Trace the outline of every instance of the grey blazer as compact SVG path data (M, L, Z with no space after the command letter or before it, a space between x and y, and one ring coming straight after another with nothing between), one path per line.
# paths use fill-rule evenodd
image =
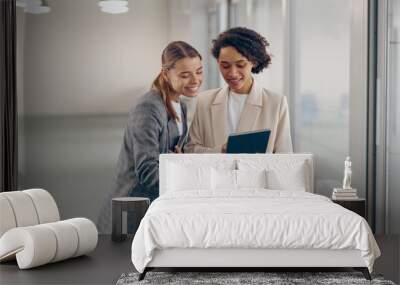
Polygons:
M137 105L131 110L126 128L117 166L117 172L115 190L115 194L122 196L129 194L130 196L139 195L148 197L152 200L158 197L159 179L158 169L159 163L159 154L173 151L179 137L178 127L174 119L168 115L162 99L158 91L152 90L144 95L139 101ZM187 130L186 117L186 106L181 102L183 117L184 134Z
M130 111L119 156L115 180L111 194L107 199L100 214L98 225L106 233L109 229L109 225L111 218L111 198L125 196L135 196L148 197L151 201L158 197L159 193L159 154L173 151L179 139L179 133L177 124L173 118L168 115L163 101L158 91L152 90L142 96L139 100L138 104ZM187 131L187 111L186 106L181 100L183 131L184 135Z

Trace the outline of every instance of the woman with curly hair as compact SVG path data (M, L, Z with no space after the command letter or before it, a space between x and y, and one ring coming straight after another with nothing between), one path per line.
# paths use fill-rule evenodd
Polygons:
M227 137L232 133L265 129L271 130L267 151L271 153L282 152L292 152L292 144L290 132L290 126L288 105L285 96L275 94L259 85L253 77L252 73L257 74L269 66L271 58L266 49L270 45L263 36L252 30L242 27L236 27L223 32L213 41L212 52L217 61L221 73L227 85L225 87L206 91L200 94L196 110L189 134L189 142L185 148L185 152L226 152Z

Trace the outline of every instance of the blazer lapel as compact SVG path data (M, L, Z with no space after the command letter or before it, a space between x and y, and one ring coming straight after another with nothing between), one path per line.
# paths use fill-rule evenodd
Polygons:
M176 142L175 141L178 136L179 136L179 132L177 124L175 120L169 114L168 116L167 129L168 135L167 133L168 141L168 148L169 150L173 150L173 146L174 146Z
M257 120L262 110L262 91L261 87L260 87L253 78L253 83L252 88L249 94L242 112L239 122L237 131L240 132L246 131L250 131L254 130Z
M181 102L182 117L183 129L183 135L186 135L187 129L187 111L186 104L185 104Z
M229 92L228 86L225 86L218 92L214 100L211 105L211 117L213 130L214 145L218 146L224 144L227 139L227 109L228 92Z

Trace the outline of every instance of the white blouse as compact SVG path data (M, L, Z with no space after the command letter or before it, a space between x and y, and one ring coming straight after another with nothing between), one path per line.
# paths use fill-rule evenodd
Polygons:
M230 91L228 97L228 128L229 134L236 132L239 124L241 114L244 108L247 97L248 99L248 94L240 94Z
M172 105L179 119L179 121L176 121L180 137L183 133L183 128L182 115L182 111L180 102L176 102L171 100Z

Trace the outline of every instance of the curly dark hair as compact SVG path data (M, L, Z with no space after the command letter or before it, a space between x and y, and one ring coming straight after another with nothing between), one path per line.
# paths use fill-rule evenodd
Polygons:
M243 27L237 27L226 30L224 33L223 31L215 40L211 41L213 45L211 51L214 57L218 59L220 52L222 48L231 46L237 50L241 54L254 64L254 66L251 71L253 73L259 73L271 63L271 55L267 52L266 47L270 47L268 41L262 36L258 33L250 29Z

